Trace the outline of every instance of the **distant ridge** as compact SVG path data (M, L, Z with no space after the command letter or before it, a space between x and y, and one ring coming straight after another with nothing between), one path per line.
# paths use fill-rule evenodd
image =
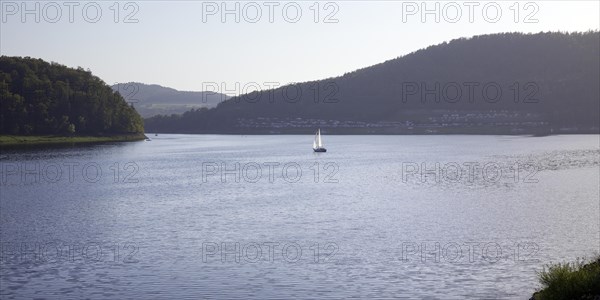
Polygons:
M600 34L597 30L583 33L567 33L553 32L532 34L504 33L462 38L423 49L376 65L350 72L338 77L303 83L236 97L219 104L217 108L190 111L180 116L169 117L159 116L145 120L146 130L154 132L219 133L310 133L317 127L328 133L388 133L392 134L451 133L508 134L599 133Z
M129 82L127 83L121 83L112 85L112 89L119 92L128 102L133 103L137 111L144 117L149 117L160 114L168 115L173 114L180 114L191 109L196 109L204 107L209 108L216 107L219 102L229 99L230 97L224 94L211 92L181 91L171 88L155 84L147 84L136 82Z

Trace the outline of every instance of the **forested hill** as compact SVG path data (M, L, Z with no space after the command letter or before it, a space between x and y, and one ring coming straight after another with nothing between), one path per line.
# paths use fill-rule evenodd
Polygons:
M161 114L165 115L180 114L191 109L198 109L203 107L210 108L216 107L218 103L231 98L225 94L203 91L181 91L166 87L154 84L145 84L137 82L129 82L127 83L121 83L113 85L112 89L119 92L128 102L133 103L142 117L149 117Z
M232 98L220 104L214 109L192 110L180 116L160 116L144 120L147 132L170 132L261 133L310 132L319 127L329 132L340 133L522 133L598 132L599 115L600 47L600 35L597 30L583 33L564 33L554 32L532 34L512 33L494 34L459 39L433 46L369 67L324 80L302 83Z
M121 95L115 92L99 78L80 68L74 69L55 63L49 63L40 59L0 56L0 134L24 135L109 135L143 133L143 120L133 107L125 101Z

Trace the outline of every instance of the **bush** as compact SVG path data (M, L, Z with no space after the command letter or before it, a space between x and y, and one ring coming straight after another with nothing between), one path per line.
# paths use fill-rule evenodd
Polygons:
M582 260L572 263L560 263L549 266L542 271L538 273L539 281L543 285L543 289L534 295L534 299L539 300L586 299L600 299L600 255L593 262L586 264Z

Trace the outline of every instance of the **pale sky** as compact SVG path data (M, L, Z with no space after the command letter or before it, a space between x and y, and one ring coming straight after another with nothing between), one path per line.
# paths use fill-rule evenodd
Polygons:
M600 1L452 1L291 1L287 2L201 1L99 1L91 2L65 1L10 1L0 0L0 51L2 55L36 57L74 67L80 66L91 71L109 84L133 81L166 86L181 90L202 90L207 84L218 83L226 94L238 94L242 87L256 83L265 88L273 81L280 85L336 76L404 55L419 49L461 37L503 32L576 31L598 30L600 26ZM421 15L424 9L433 10L429 15ZM222 15L224 9L233 12Z

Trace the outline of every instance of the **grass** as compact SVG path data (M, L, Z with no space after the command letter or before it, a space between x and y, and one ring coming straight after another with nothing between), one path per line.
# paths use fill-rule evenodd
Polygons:
M42 145L65 144L99 143L104 142L119 142L143 140L147 137L142 133L138 134L117 135L111 136L55 136L51 135L43 136L24 136L4 135L0 135L0 146L33 146Z
M548 266L542 271L538 273L539 281L544 286L542 290L534 294L533 300L546 300L579 299L583 300L592 299L600 299L600 255L591 262L585 264L583 260L579 260L573 263L560 263Z

